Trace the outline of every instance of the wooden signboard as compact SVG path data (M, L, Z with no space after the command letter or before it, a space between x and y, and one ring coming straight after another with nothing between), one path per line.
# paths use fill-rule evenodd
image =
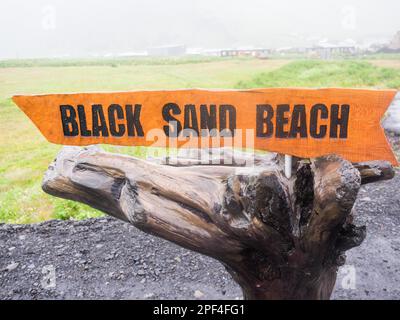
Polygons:
M242 141L242 146L246 148L246 133L251 132L254 148L307 158L330 154L337 154L353 162L373 160L386 160L397 166L396 160L380 124L381 118L395 96L396 90L338 89L312 89L275 88L271 89L237 90L204 90L148 91L101 93L55 94L30 96L14 96L13 100L27 115L50 142L67 145L111 144L133 146L171 146L170 142L174 137L178 146L194 147L187 140L213 139L216 135L230 135Z

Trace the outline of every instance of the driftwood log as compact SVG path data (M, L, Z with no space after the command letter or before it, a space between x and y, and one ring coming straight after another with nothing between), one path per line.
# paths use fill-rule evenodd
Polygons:
M151 162L123 155L107 153L96 147L83 148L65 147L50 166L43 180L43 190L52 195L85 203L106 213L130 223L144 231L219 260L242 288L245 299L329 299L335 283L338 267L345 262L345 251L361 244L366 234L366 228L353 225L354 212L353 207L361 184L392 178L395 172L389 163L375 162L353 164L334 155L308 160L294 161L292 178L288 179L284 176L282 160L278 155L254 156L225 149L214 150L208 162L195 156L180 158L168 158Z

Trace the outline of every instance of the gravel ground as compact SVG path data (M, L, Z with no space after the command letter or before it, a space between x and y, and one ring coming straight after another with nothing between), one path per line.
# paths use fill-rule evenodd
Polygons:
M88 299L93 298L116 299L242 299L241 291L221 265L215 260L186 250L166 241L146 234L125 223L112 218L101 218L82 221L50 221L34 225L14 225L0 224L0 299ZM399 235L400 217L400 199L398 195L400 184L399 170L393 180L362 186L356 206L358 210L358 223L367 225L368 236L362 245L349 251L346 265L340 270L336 287L333 295L333 299L400 299L400 239Z
M240 289L234 284L229 275L217 261L184 249L166 241L146 234L127 224L109 217L76 222L50 221L35 225L0 225L0 269L0 299L69 299L73 298L84 299L96 298L129 299L183 299L200 298L233 299L241 297ZM49 278L55 271L55 285Z

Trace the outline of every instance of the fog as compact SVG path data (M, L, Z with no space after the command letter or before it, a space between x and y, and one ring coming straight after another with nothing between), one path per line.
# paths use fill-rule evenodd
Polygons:
M190 48L217 48L251 46L274 48L289 46L307 46L323 41L353 41L360 45L370 43L388 41L400 28L400 0L305 0L301 1L277 0L248 0L244 1L200 0L167 0L125 0L0 0L0 58L25 58L63 56L80 57L142 51L150 47L177 44L185 45Z

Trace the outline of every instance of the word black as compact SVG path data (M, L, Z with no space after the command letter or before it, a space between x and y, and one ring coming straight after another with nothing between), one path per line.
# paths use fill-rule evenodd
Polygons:
M119 104L111 104L106 110L108 117L108 122L106 121L105 112L102 105L98 104L91 105L91 124L90 129L86 116L84 105L78 105L76 109L70 105L61 105L60 107L64 136L76 136L80 135L85 137L90 136L99 137L97 136L109 137L107 136L122 137L126 132L128 136L144 136L143 128L140 122L140 117L141 105L136 104L133 109L133 105L126 105L124 109Z

